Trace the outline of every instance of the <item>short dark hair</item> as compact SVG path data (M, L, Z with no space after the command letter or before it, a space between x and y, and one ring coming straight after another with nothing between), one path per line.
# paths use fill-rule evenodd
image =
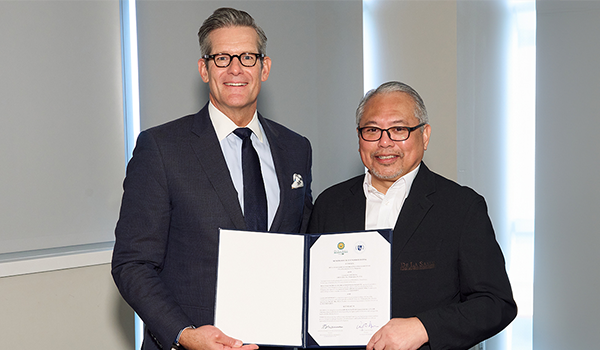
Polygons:
M357 126L359 126L364 112L364 107L369 100L376 95L381 94L385 94L395 92L400 92L407 93L413 100L415 104L414 116L419 120L419 124L423 123L428 124L428 117L425 105L421 97L413 88L406 84L396 81L391 81L380 85L377 89L373 89L367 92L360 102L356 111L356 120Z
M264 32L255 22L252 16L245 11L225 7L215 10L203 23L199 30L198 35L201 53L201 55L206 55L211 54L212 46L208 35L214 30L222 28L239 26L252 28L256 31L258 39L257 44L258 53L266 55L267 38Z

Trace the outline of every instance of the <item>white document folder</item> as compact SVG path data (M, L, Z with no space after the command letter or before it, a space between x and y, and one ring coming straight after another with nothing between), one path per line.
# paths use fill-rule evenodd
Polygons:
M291 234L228 230L220 229L218 273L215 314L215 326L230 336L248 343L308 348L330 346L365 346L373 334L390 319L390 284L391 230L322 234Z

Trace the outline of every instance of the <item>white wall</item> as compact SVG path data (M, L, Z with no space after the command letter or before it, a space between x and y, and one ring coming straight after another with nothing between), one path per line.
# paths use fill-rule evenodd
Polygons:
M0 337L3 347L7 349L16 348L57 350L61 349L112 350L134 350L133 326L134 322L132 310L122 299L112 281L109 263L95 266L0 278Z
M535 266L533 342L535 350L596 349L600 343L600 303L597 298L600 287L600 253L600 181L600 139L597 134L600 129L600 35L600 3L595 1L545 1L537 1L537 69L536 180Z
M396 80L409 84L421 95L427 107L432 131L429 147L425 155L425 161L431 169L451 179L457 180L456 134L457 122L457 18L456 1L387 1L365 2L365 10L373 18L372 27L373 42L370 49L373 60L366 68L373 76L367 89L372 89L387 81Z

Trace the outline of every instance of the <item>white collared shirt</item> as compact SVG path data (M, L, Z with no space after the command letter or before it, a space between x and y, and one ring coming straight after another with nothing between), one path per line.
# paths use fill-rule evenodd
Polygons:
M408 196L413 182L420 167L420 164L415 169L394 182L387 191L386 195L382 193L372 185L372 176L368 171L365 175L363 183L363 188L366 199L365 230L394 228L399 214L405 200Z
M209 103L209 115L212 123L215 130L235 188L238 194L238 198L243 212L244 208L242 158L241 154L242 140L232 132L239 127L211 103ZM253 133L250 138L260 160L262 174L266 192L268 209L268 226L270 228L279 204L280 191L271 150L263 128L258 119L256 110L253 117L246 127L250 128Z

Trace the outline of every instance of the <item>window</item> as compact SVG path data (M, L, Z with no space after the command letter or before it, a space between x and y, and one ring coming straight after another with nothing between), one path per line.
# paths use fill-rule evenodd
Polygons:
M512 350L528 350L532 348L534 245L535 187L535 108L536 20L535 1L509 1L510 19L510 39L508 59L508 108L506 117L508 126L506 149L507 175L507 214L510 242L508 272L519 309L517 317L508 328L506 348Z

